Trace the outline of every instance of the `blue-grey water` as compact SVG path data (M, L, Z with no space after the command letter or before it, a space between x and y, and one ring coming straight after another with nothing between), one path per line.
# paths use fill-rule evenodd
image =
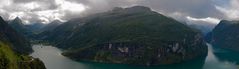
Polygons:
M47 69L239 69L239 64L238 66L239 58L239 54L234 52L229 51L220 49L216 49L212 48L212 46L208 44L208 50L209 48L208 55L208 56L204 58L200 58L196 60L193 60L189 62L185 62L180 64L167 65L155 66L139 66L133 65L115 64L105 64L101 63L85 62L78 62L70 59L66 57L61 55L62 51L61 50L57 48L52 46L38 45L34 45L33 48L34 52L30 55L36 58L40 58L44 63Z

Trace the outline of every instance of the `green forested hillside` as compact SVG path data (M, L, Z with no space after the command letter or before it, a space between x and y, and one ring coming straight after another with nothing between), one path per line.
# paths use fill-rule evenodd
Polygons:
M26 55L21 55L14 52L10 47L9 43L4 42L0 41L0 69L45 69L43 62L42 62L38 59L33 58Z
M19 53L24 54L28 54L32 52L33 51L30 44L29 40L25 38L23 34L19 33L19 31L17 31L14 29L0 17L0 37L2 41L3 39L7 41L12 44L12 46L11 44L13 50Z
M238 47L239 43L238 44L239 40L238 42L239 38L239 21L234 21L222 20L207 36L207 38L206 36L208 42L213 44L216 47L220 47L226 49L232 50L235 51L239 51L239 45Z
M111 63L136 64L143 65L149 65L168 64L177 63L193 59L200 57L206 56L207 52L207 47L204 41L203 41L201 33L194 29L190 28L183 24L171 18L167 17L163 15L150 10L151 9L146 7L140 6L136 6L128 8L116 8L111 11L91 15L87 17L75 19L69 21L59 26L55 30L46 33L48 34L44 36L44 39L48 40L56 45L56 46L68 50L62 54L76 60L82 60L98 62Z
M43 63L38 59L31 57L27 56L27 54L28 54L32 51L29 42L20 34L19 34L13 29L0 17L0 69L45 69L45 67Z

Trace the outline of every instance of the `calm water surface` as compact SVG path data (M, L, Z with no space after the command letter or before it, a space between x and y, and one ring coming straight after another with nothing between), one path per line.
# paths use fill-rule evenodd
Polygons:
M36 58L40 58L44 63L47 68L48 69L239 69L239 54L234 52L224 50L220 49L213 49L209 44L208 46L209 50L208 52L208 56L204 58L199 59L188 62L186 62L182 64L164 65L160 66L150 66L152 67L144 66L127 65L119 64L105 64L89 62L80 62L74 61L68 58L61 55L62 51L59 49L55 47L42 45L34 45L33 48L34 52L30 55Z

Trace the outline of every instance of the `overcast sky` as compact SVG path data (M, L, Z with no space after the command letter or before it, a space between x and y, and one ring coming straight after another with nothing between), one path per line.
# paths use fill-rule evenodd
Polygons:
M239 20L239 1L237 0L0 0L0 14L4 19L9 20L13 19L16 17L20 17L24 22L29 23L40 22L47 23L57 19L60 20L69 20L69 19L87 15L87 14L99 12L103 12L109 10L114 7L128 7L138 5L150 7L151 9L167 16L169 16L174 18L180 21L191 23L203 22L208 23L216 24L217 23L222 19L233 20Z

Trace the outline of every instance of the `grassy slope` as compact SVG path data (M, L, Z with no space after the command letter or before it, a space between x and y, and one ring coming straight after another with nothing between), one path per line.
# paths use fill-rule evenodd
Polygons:
M4 43L0 41L0 69L45 69L44 65L42 65L42 62L37 59L33 59L33 58L28 56L16 54L10 47L9 44L5 43Z
M0 61L1 59L0 63L1 61L0 68L0 69L4 69L4 67L8 69L17 69L19 68L15 65L19 65L17 63L19 59L19 58L11 49L8 45L3 43L4 42L0 42ZM5 60L5 64L4 62Z

